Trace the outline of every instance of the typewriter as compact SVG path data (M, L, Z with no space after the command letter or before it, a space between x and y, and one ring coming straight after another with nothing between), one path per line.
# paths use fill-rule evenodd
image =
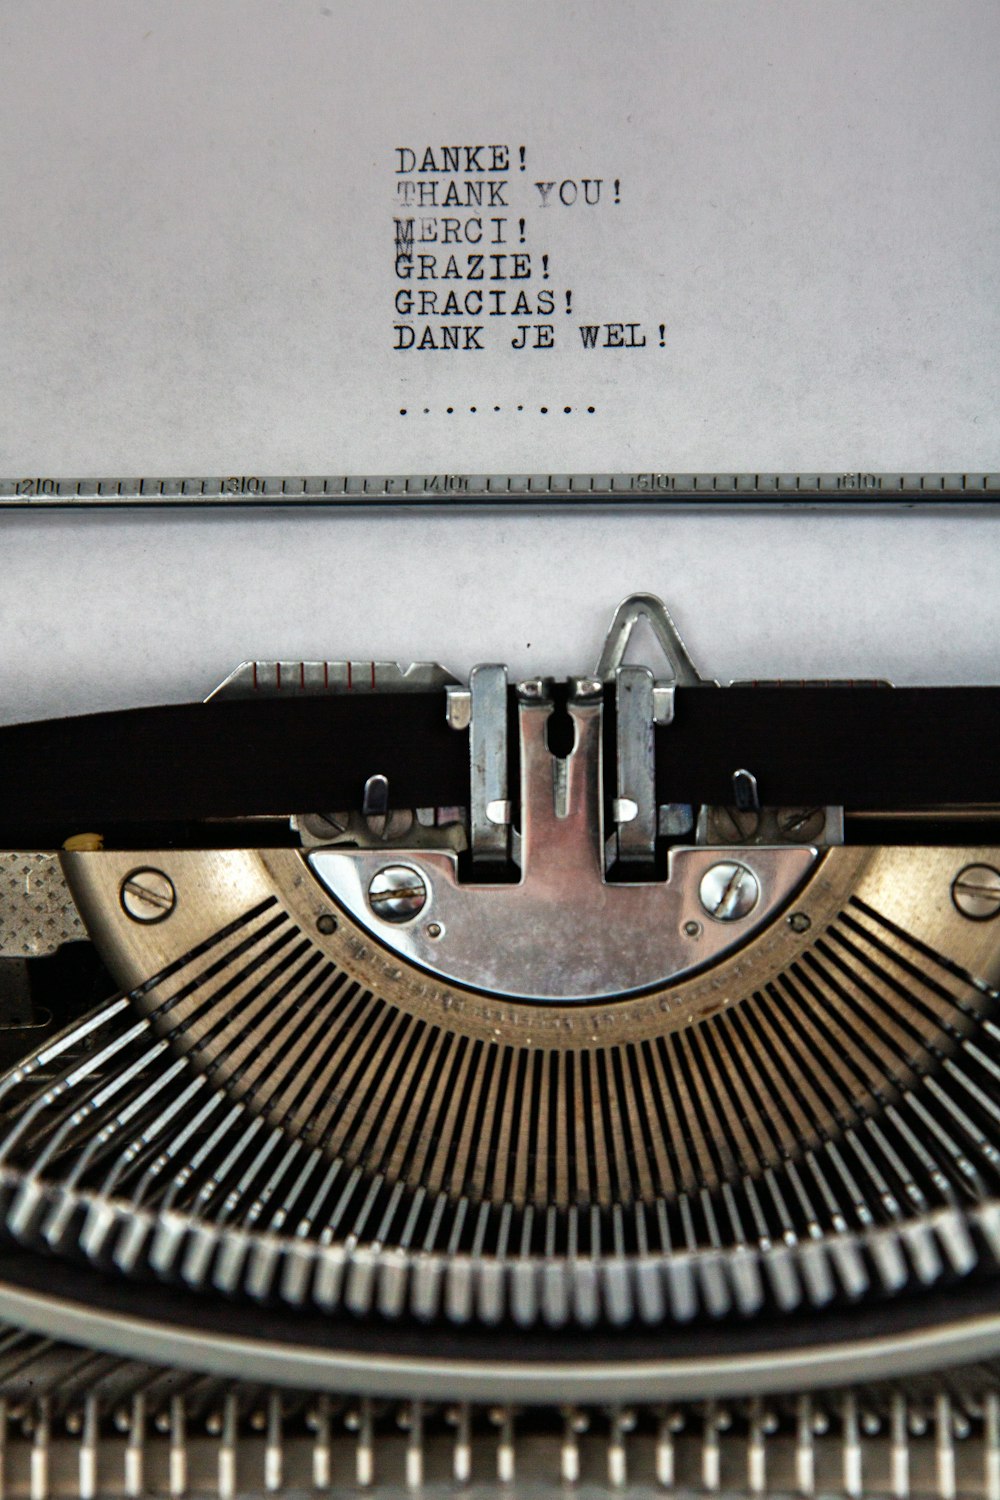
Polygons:
M461 682L436 663L247 662L204 703L0 728L0 1489L8 1495L399 1493L921 1495L1000 1498L1000 688L896 689L882 682L716 683L700 676L661 601L637 594L618 607L596 668L572 679L511 682L503 665L482 664ZM634 664L641 623L651 660Z

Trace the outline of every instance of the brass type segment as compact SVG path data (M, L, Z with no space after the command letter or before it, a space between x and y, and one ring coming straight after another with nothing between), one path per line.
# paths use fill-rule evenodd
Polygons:
M525 1004L457 988L407 964L337 910L335 931L327 932L330 902L296 850L67 854L64 868L89 929L114 972L174 1051L289 1135L414 1189L537 1206L645 1201L708 1189L767 1169L879 1113L949 1054L982 1014L1000 966L992 928L962 919L949 894L955 869L991 860L990 850L829 849L790 910L763 928L738 952L672 986L598 1005ZM117 897L130 868L166 867L179 893L172 919L145 928L129 920ZM261 915L216 943L213 937L263 903Z

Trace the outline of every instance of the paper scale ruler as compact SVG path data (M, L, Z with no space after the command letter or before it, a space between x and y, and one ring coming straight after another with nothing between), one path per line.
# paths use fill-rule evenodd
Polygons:
M238 475L174 478L66 478L39 476L0 479L0 508L91 506L197 506L316 505L348 508L397 505L522 508L591 506L744 508L753 506L866 507L983 506L1000 502L1000 473L698 473L645 472L625 474L469 474L277 476Z

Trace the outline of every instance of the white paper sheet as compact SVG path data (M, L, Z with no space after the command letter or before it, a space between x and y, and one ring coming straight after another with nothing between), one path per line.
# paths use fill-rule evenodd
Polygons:
M23 474L697 470L990 469L1000 464L1000 111L995 79L1000 10L991 0L848 0L819 8L804 0L460 4L283 0L0 0L0 473ZM721 676L885 674L904 682L994 679L996 520L779 517L436 518L20 516L0 516L0 716L7 719L203 693L242 655L436 656L462 670L477 659L508 659L518 671L587 667L614 603L632 588L666 595L704 668ZM401 216L397 151L485 144L506 148L507 169L424 175L504 182L505 253L530 255L529 300L553 291L552 314L444 315L441 325L484 324L483 350L394 350L394 322L435 323L396 311L396 218ZM513 349L520 325L553 324L552 347ZM607 347L607 324L639 324L629 346ZM584 348L580 327L599 327L598 348ZM559 202L562 183L577 184L576 202Z
M629 0L625 4L498 0L493 3L307 0L6 0L0 9L3 373L0 472L63 473L743 470L991 469L1000 451L1000 118L996 82L1000 10L991 0L846 0L819 8L805 0ZM414 218L416 246L443 276L454 253L460 280L397 278L395 222ZM445 329L478 329L482 349L394 349L396 325L443 341ZM394 298L453 293L472 313L397 313ZM446 207L449 183L461 199L478 184L484 206ZM397 171L429 152L437 171ZM437 204L404 203L398 191L437 196ZM597 348L583 348L580 328L596 328Z
M628 591L651 590L665 597L702 673L722 678L884 675L900 683L996 682L1000 595L995 586L1000 517L900 519L870 517L606 517L568 528L561 518L374 517L355 519L301 512L196 518L180 525L155 515L9 515L2 518L4 583L0 595L0 719L17 719L204 696L242 659L437 659L461 674L478 661L507 661L518 675L592 671L614 606Z

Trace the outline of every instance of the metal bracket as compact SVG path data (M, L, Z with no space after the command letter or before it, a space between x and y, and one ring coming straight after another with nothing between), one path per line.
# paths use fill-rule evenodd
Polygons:
M656 803L654 726L673 722L675 687L702 685L702 680L664 603L654 594L638 593L626 597L616 609L594 674L604 682L616 682L617 795L612 806L617 830L610 841L609 856L628 864L653 863L657 833L683 834L694 824L692 810L676 803L659 810ZM667 676L656 678L649 666L625 666L623 662L637 623L644 619L648 622L669 668Z
M454 684L446 686L446 715L449 728L469 732L470 794L470 848L473 860L480 863L495 863L505 861L510 851L511 809L508 786L507 667L499 664L482 664L472 670L468 689Z
M460 882L454 852L394 847L390 865L384 850L331 847L310 850L307 860L317 877L342 906L385 945L414 963L460 985L497 994L569 1002L606 998L663 984L730 951L776 913L810 871L818 855L814 847L740 849L738 857L718 849L673 847L668 851L666 878L612 883L605 880L602 793L603 688L596 678L573 679L566 707L574 726L574 746L563 759L549 751L547 732L553 705L541 680L519 684L517 723L521 794L520 879L499 885ZM493 721L503 669L487 668L479 690L473 683L473 730L482 698L491 752L501 743ZM481 813L489 805L483 787L493 791L495 767L486 766L477 796ZM649 684L637 671L641 719L648 722ZM643 766L625 768L625 784L636 788L646 772ZM622 826L638 821L648 828L648 806Z
M673 687L702 685L706 680L700 676L663 601L653 594L638 593L625 597L616 609L599 658L595 675L610 683L621 666L637 623L643 618L647 621L660 647L669 668L666 678L657 677L654 686L654 710L657 724L669 723L673 715Z
M615 826L606 855L613 862L653 865L657 834L681 835L693 828L693 811L682 803L660 808L656 804L654 727L673 721L675 687L704 684L663 602L653 594L636 593L623 600L616 609L593 676L574 680L598 695L602 684L615 682L617 747L613 809ZM470 849L474 863L499 863L518 853L512 834L508 779L507 670L497 663L474 667L467 687L452 683L446 686L446 716L450 728L469 732L470 796ZM638 621L648 620L666 663L667 673L656 678L651 667L624 665L624 658Z
M470 720L470 844L473 861L503 861L508 855L511 810L508 790L507 669L502 665L492 664L474 667L470 676L471 713Z
M658 828L655 788L654 704L654 681L651 669L639 666L619 666L616 670L616 739L617 743L616 790L612 811L616 826L617 857L627 863L650 863L653 859Z

